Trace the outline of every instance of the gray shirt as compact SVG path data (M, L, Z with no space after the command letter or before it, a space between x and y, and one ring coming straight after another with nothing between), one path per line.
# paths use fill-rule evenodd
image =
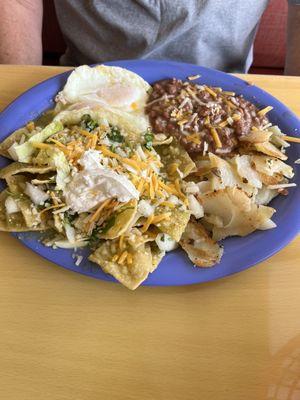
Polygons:
M62 63L66 65L93 64L92 63L124 59L164 59L182 61L210 67L228 72L246 72L252 63L252 48L255 35L260 18L267 5L268 0L91 0L55 0L58 19L68 47L66 54L62 58Z

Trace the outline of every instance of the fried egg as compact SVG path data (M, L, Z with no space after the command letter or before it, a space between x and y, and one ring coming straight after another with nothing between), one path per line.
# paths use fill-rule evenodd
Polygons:
M142 113L148 96L147 92L151 86L138 75L130 71L123 68L102 65L94 67L84 65L75 69L69 77L66 84L63 89L59 94L57 99L63 103L72 105L78 108L86 106L93 108L98 105L105 108L112 109L118 109L125 112Z

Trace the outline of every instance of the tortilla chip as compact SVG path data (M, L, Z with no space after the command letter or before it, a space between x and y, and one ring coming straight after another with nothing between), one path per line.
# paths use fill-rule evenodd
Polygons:
M30 230L45 230L50 228L47 225L47 219L45 214L43 220L41 220L39 214L37 210L31 201L24 193L25 185L28 180L26 176L20 175L12 175L7 177L7 181L8 189L17 199L18 204L22 214L27 228L30 228Z
M220 190L200 196L203 204L204 210L206 215L214 215L219 217L222 219L223 227L213 225L212 230L214 240L220 240L230 236L245 236L251 233L257 229L263 230L272 228L276 226L270 219L275 211L273 208L255 204L253 202L247 195L245 192L237 188L225 188L227 189Z
M137 200L132 200L121 208L116 214L111 217L113 223L106 233L104 225L104 231L99 237L102 239L107 239L111 240L116 238L123 234L131 228L133 223L134 223L137 211Z
M167 219L163 220L156 225L159 229L160 231L169 235L173 239L178 243L183 233L190 218L190 212L188 211L182 211L178 209L172 209L168 212L171 212L171 215L169 219Z
M39 216L39 214L36 209L32 207L32 202L28 199L20 199L19 201L18 199L18 204L22 213L27 227L30 228L37 227L42 224ZM44 226L40 228L44 230Z
M137 248L133 248L129 245L127 245L126 250L132 255L132 263L128 265L127 261L123 262L122 264L112 261L113 257L117 254L114 250L118 247L118 240L113 240L111 241L106 241L100 244L96 251L89 256L89 260L93 261L101 267L103 271L115 277L118 281L131 290L135 289L146 279L153 268L151 251L149 245L142 244Z
M165 145L159 146L156 150L159 154L161 158L162 163L166 166L166 170L169 176L174 179L178 177L183 178L187 176L192 172L196 170L196 165L182 146L174 138L173 141L170 145ZM175 165L180 172L180 174L173 166Z
M6 181L8 188L10 192L17 195L22 198L25 197L27 197L24 193L26 185L26 182L29 180L23 175L10 175L12 176L7 176Z
M81 123L81 117L86 114L90 115L92 119L96 121L100 124L105 120L111 125L119 128L124 132L127 139L132 142L139 143L142 141L142 133L146 131L148 127L148 119L118 110L107 110L98 104L93 106L92 109L90 107L86 107L82 103L82 107L76 110L69 109L58 113L54 119L54 121L59 120L65 125L71 125ZM69 108L75 108L74 104ZM75 105L80 107L80 104Z
M0 231L13 232L21 232L32 231L41 230L37 227L29 227L27 226L24 218L22 213L18 212L11 214L8 215L6 212L5 201L8 196L9 196L6 190L5 190L0 193Z
M149 242L151 243L147 245L150 246L152 257L152 267L150 271L152 273L158 266L161 261L165 255L165 251L160 250L158 246L157 246L155 242Z
M187 225L186 229L182 236L180 243L181 247L185 250L188 256L195 266L202 267L210 267L220 262L223 252L223 248L211 238L205 229L200 223L193 219L191 219Z
M0 177L1 179L5 179L10 176L21 173L42 174L48 173L49 172L55 170L55 168L51 166L47 166L41 167L36 166L25 163L18 162L14 162L0 170Z

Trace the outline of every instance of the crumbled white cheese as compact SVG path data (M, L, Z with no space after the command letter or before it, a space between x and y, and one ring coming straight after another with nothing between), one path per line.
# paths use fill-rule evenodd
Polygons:
M171 251L175 249L176 249L177 245L176 241L172 239L169 235L164 233L159 233L161 234L158 234L155 240L156 243L160 250L165 251Z
M141 200L138 205L138 211L142 216L147 217L148 217L154 213L154 206L151 205L149 201L143 200Z
M190 181L192 182L187 182L185 188L186 193L192 194L196 194L200 191L198 186L194 182Z
M168 199L168 201L176 205L181 204L181 203L178 198L177 196L173 195L171 195Z

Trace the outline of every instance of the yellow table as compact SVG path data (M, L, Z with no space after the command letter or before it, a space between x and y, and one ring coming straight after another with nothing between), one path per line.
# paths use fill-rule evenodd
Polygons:
M2 233L0 237L0 398L4 400L179 400L300 400L300 237L274 257L242 273L208 284L173 288L141 287L135 292L131 292L118 285L100 281L67 271L48 262L24 247L8 234ZM64 70L56 67L42 67L0 66L0 109L30 86ZM300 116L300 78L263 76L244 76L248 80L274 94Z

